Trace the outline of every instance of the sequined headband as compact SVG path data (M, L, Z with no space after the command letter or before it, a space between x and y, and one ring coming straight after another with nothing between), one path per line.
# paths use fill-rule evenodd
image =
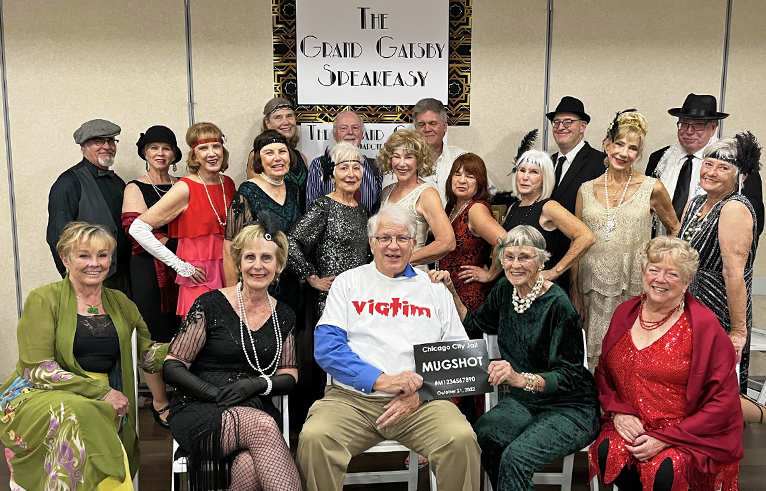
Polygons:
M639 122L634 120L627 120L622 122L618 124L622 126L629 125L627 126L632 126L638 129L643 133L644 133L644 131Z
M268 113L270 115L279 110L284 109L290 109L292 110L293 108L291 104L281 104L277 106L272 110Z
M259 143L258 147L254 149L259 152L262 148L266 146L271 144L280 143L288 146L287 139L280 135L280 136L268 138L260 142Z
M224 143L224 140L221 138L206 138L208 139L203 139L196 142L191 145L191 149L193 149L202 144L215 142Z

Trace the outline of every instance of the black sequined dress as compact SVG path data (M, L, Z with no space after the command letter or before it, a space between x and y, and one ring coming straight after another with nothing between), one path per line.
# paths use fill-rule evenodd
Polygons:
M304 279L316 274L320 278L336 275L353 268L366 264L370 261L368 253L368 241L366 229L367 217L363 206L350 206L340 203L326 195L314 200L307 212L294 226L288 235L289 243L289 252L288 263L291 269ZM317 295L316 309L317 317L321 317L328 293L320 290ZM316 257L312 264L310 257Z

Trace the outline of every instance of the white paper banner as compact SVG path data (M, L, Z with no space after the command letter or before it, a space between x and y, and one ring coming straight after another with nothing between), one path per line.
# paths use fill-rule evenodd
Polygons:
M444 101L448 100L449 41L449 0L370 0L363 2L344 0L296 0L296 39L298 104L388 105L413 105L422 98L431 97Z
M332 148L336 143L332 134L333 125L329 123L301 123L301 150L310 161L322 155L328 146ZM412 124L366 123L364 135L361 145L362 153L369 158L377 158L379 152L383 145L394 131L401 129L413 129Z

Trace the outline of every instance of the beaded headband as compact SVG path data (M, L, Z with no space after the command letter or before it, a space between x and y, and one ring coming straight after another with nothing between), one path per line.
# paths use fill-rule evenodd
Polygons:
M224 143L225 137L221 137L223 138L209 138L200 140L194 143L190 146L192 150L193 149L202 144L215 142Z
M621 126L625 126L625 125L629 126L633 126L640 130L642 133L644 132L640 125L638 121L632 120L628 120L623 122L619 123Z
M284 144L284 145L289 147L288 143L286 138L280 135L279 136L271 137L259 142L257 147L253 148L255 152L259 153L262 148L268 145L278 143Z
M283 104L276 106L274 109L269 112L269 116L270 115L279 110L284 109L290 109L292 110L293 108L291 104Z

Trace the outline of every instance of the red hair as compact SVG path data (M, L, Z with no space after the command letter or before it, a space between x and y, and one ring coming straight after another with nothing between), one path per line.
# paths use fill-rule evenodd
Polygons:
M476 179L477 187L476 192L472 199L479 200L485 200L489 201L492 197L489 188L486 167L484 161L477 155L473 153L467 153L460 156L454 161L447 180L445 193L447 198L447 202L446 209L447 213L451 212L455 205L457 199L452 189L452 179L455 173L462 167L464 172L472 175Z

